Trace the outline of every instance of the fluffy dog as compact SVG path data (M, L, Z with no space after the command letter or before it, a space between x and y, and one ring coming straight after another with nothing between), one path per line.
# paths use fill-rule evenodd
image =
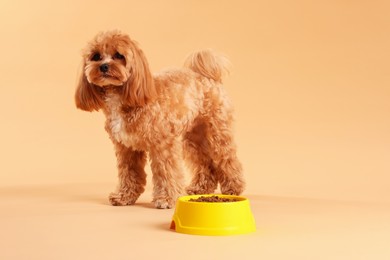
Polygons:
M149 154L153 176L153 201L156 208L172 208L184 189L184 181L181 160L185 158L193 172L192 181L185 191L189 194L213 194L219 183L222 194L240 194L244 188L244 182L242 174L242 167L237 157L231 126L233 121L231 104L222 86L221 77L227 70L227 59L209 50L195 52L188 57L183 68L168 70L152 75L143 52L135 41L119 31L109 31L98 34L87 46L83 52L83 71L75 95L76 107L86 111L95 111L102 110L106 117L105 128L114 144L117 161L119 184L116 192L109 195L111 205L133 205L143 191L146 184L146 174L144 168Z

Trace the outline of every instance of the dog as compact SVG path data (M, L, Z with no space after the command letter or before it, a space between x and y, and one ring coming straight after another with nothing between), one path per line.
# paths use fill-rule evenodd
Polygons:
M238 195L243 192L245 185L241 164L237 157L232 131L233 109L222 85L222 77L227 71L229 62L225 57L210 50L202 50L190 54L182 68L166 70L152 75L146 58L138 44L127 35L117 30L98 33L83 51L83 69L75 94L75 101L77 108L87 111L102 111L106 118L105 129L114 145L117 162L119 183L116 192L109 194L109 200L112 205L121 206L134 204L144 191L146 183L146 174L144 168L149 157L153 178L153 201L155 208L172 208L185 190L188 194L209 194L214 192L220 183L221 193ZM187 162L193 176L189 186L184 190L183 160Z

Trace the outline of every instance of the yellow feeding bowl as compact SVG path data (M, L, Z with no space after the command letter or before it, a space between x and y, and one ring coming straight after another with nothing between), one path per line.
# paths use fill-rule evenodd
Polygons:
M196 235L210 235L214 236L223 235L230 235L251 233L256 231L256 228L254 218L250 208L249 200L246 198L241 196L225 195L217 195L210 194L206 195L198 195L182 196L177 200L175 210L171 224L171 229L173 229L180 233ZM218 196L217 200L221 200L225 202L202 202L205 200L211 200L217 198L214 196Z

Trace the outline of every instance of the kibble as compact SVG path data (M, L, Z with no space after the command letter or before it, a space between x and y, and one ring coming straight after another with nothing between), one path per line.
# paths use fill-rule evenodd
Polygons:
M189 199L190 202L224 202L235 202L239 200L235 198L222 197L216 196L218 195L214 195L212 196L201 196L195 199L196 198Z

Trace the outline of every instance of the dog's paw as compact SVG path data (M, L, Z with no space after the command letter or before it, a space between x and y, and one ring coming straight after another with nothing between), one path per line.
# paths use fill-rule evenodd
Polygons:
M207 194L211 194L214 193L215 189L216 188L210 188L202 187L194 185L192 185L186 188L186 193L189 195Z
M221 192L222 194L231 195L240 195L244 190L244 185L241 183L234 183L236 184L225 185L221 185Z
M138 196L132 196L127 194L121 193L111 193L109 196L109 200L111 205L116 206L122 206L131 205L135 203L135 202L138 198Z
M153 202L156 208L161 209L172 209L175 204L175 200L171 199L167 198L169 199L154 199Z

